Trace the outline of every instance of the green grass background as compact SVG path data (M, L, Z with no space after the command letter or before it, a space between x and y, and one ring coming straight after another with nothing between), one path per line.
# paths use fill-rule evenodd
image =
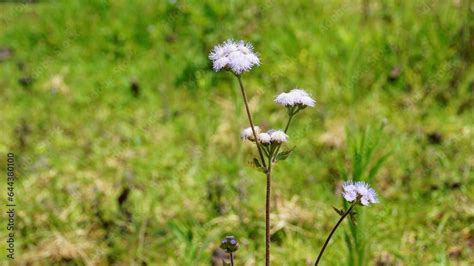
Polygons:
M354 158L350 145L370 127L369 144L379 139L369 165L386 154L390 155L371 182L380 195L380 204L363 209L364 219L360 228L367 242L367 265L474 265L474 132L473 3L465 0L429 1L372 0L364 1L270 1L123 1L85 0L81 1L42 1L34 4L0 3L0 47L11 47L15 52L0 62L0 151L5 162L7 152L15 152L17 159L17 192L16 264L51 265L209 265L212 253L225 235L234 234L242 245L236 256L237 265L261 265L264 257L264 176L247 163L256 155L250 144L240 142L239 132L247 123L236 81L229 72L213 73L207 56L213 46L229 38L242 39L252 42L263 64L243 76L256 123L268 127L283 128L286 117L285 111L273 103L273 96L296 86L307 89L317 101L317 107L298 114L291 130L288 147L297 146L291 157L275 166L273 188L272 253L273 265L311 265L331 227L339 219L332 206L341 207L340 185L345 171L351 175ZM347 224L335 236L323 259L326 265L348 265L344 234ZM135 98L129 88L132 81L139 83L140 95ZM1 181L2 203L6 196L6 183ZM4 246L7 232L2 224L0 234ZM32 78L32 83L24 87L18 80ZM364 13L363 2L368 2L370 12ZM1 248L2 261L7 253Z

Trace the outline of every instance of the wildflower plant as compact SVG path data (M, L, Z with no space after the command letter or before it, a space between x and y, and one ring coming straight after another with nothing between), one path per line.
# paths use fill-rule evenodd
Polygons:
M209 54L209 58L212 63L214 71L228 71L234 74L238 82L244 104L249 126L241 131L240 136L243 141L249 141L255 145L258 155L253 161L254 165L266 175L265 222L265 265L270 265L270 215L271 207L270 202L272 182L273 167L278 161L286 159L290 154L294 148L288 150L280 151L284 143L289 142L289 137L288 132L294 117L301 111L309 107L315 107L316 102L309 93L300 88L294 88L288 92L284 92L278 95L274 99L275 103L282 106L286 109L288 116L284 129L272 129L264 131L254 123L251 112L249 108L247 94L242 79L242 75L260 64L260 60L254 51L252 45L243 41L226 40L224 43L216 45ZM343 220L348 215L352 217L355 215L354 209L356 205L366 206L377 202L376 192L365 183L359 182L345 182L343 189L344 189L343 196L351 205L346 211L335 209L341 217L331 232L323 246L316 262L317 265L329 241L336 230ZM236 250L230 250L231 243L237 243L234 237L226 237L221 244L221 248L230 254L231 262L233 266L233 252Z
M288 119L284 130L276 130L272 129L264 132L259 127L254 124L249 106L245 88L242 81L242 74L249 71L254 67L259 65L260 61L251 44L241 41L228 40L223 43L215 46L209 55L209 58L212 62L214 71L227 70L234 74L238 81L246 111L249 124L249 127L241 131L241 139L254 143L258 153L258 157L253 159L253 163L266 175L265 234L265 265L270 265L270 204L272 173L273 166L277 161L286 159L292 150L280 152L281 146L289 140L288 131L293 117L300 111L306 108L315 106L315 100L305 91L301 89L295 89L287 93L283 93L275 97L275 102L283 106L287 109Z

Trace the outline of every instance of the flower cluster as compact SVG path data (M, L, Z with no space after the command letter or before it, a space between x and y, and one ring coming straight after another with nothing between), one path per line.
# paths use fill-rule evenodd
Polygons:
M282 105L286 107L295 107L295 106L303 108L308 107L314 107L315 105L315 100L311 98L311 96L304 90L296 88L287 93L285 92L280 94L276 97L274 101L278 104Z
M230 253L237 251L239 247L239 243L237 241L234 236L226 236L221 242L220 248L224 250L225 252Z
M378 203L377 195L374 189L373 189L366 183L361 181L357 182L348 181L343 184L343 197L349 202L353 202L355 201L365 206L367 206L373 203Z
M257 55L253 51L253 47L251 44L241 41L236 42L232 40L228 40L223 43L215 46L209 55L209 59L212 61L214 70L217 71L224 69L230 70L237 75L249 70L255 65L259 65L260 61Z
M284 142L287 142L288 138L288 136L284 131L280 130L270 130L266 132L261 132L260 128L256 125L254 128L257 136L258 142L264 145L275 143L280 144ZM255 141L251 126L249 127L242 130L241 134L241 138L242 140L246 140Z
M254 135L251 127L248 127L241 131L241 139L244 140L249 140L254 141ZM257 126L255 126L254 129L257 136L261 131L259 127Z
M240 75L244 72L251 70L253 67L260 64L260 60L254 51L252 45L243 41L238 41L228 40L220 44L216 45L210 53L209 58L212 62L214 71L227 70L233 72L238 80L250 126L241 131L241 139L254 142L258 151L258 157L253 159L251 162L255 167L266 175L266 183L267 181L265 212L265 265L270 265L270 245L271 239L270 228L270 220L271 204L270 199L271 191L272 167L276 162L287 159L294 148L287 150L280 151L283 143L288 141L288 130L295 114L308 107L314 107L316 102L309 93L302 89L296 88L288 92L284 92L278 95L274 98L274 102L285 107L288 115L288 119L284 130L270 130L264 133L258 126L254 126L253 121L243 83ZM374 189L364 182L354 182L350 181L343 184L343 190L342 194L345 200L352 203L348 210L334 208L340 216L340 219L332 230L325 242L317 258L315 265L318 265L322 255L334 232L345 217L350 217L352 221L357 213L353 210L358 205L366 206L378 202L377 195ZM239 247L237 240L232 236L227 236L221 243L220 247L230 255L230 264L233 266L233 254Z

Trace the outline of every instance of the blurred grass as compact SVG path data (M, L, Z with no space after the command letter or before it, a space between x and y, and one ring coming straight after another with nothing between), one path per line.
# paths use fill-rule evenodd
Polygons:
M381 203L364 211L364 228L367 239L369 264L388 265L474 265L473 107L474 77L473 64L473 6L469 1L370 1L369 12L365 17L361 1L230 1L225 4L219 1L42 1L34 4L0 3L0 48L11 48L15 52L0 60L0 152L15 152L19 158L17 246L17 263L58 264L102 264L206 265L223 236L233 233L242 244L236 258L239 264L260 266L264 249L264 177L246 163L252 158L251 146L239 141L239 131L247 124L235 80L227 73L212 73L207 56L212 46L228 38L244 39L253 42L263 64L244 76L257 124L283 128L285 112L273 104L272 97L295 86L306 88L318 101L317 108L301 113L290 132L290 145L298 146L289 159L277 165L275 172L273 256L275 265L303 265L312 262L337 216L331 208L339 204L338 186L343 178L339 173L339 166L351 169L351 151L345 136L346 127L350 136L384 123L384 131L374 157L392 154L374 178L373 185L380 194ZM342 265L347 252L341 231L335 237L323 260L332 265ZM139 85L139 97L134 97L130 89L133 80Z

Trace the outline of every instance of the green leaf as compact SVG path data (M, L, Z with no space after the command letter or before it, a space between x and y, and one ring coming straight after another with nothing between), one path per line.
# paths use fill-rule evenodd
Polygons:
M338 213L341 217L344 213L345 212L341 209L339 209L335 207L332 208L337 212L335 213Z
M261 168L261 165L258 159L257 158L253 158L253 162L256 167Z
M353 210L349 213L349 216L350 220L353 225L357 225L357 221L356 216L357 213Z
M288 157L295 148L297 146L295 146L289 150L283 151L278 153L275 158L275 161L278 161L287 159Z
M373 167L369 170L368 179L369 182L372 182L373 179L378 172L381 167L384 163L389 157L392 154L390 153L391 152L387 153L383 156L377 160Z

